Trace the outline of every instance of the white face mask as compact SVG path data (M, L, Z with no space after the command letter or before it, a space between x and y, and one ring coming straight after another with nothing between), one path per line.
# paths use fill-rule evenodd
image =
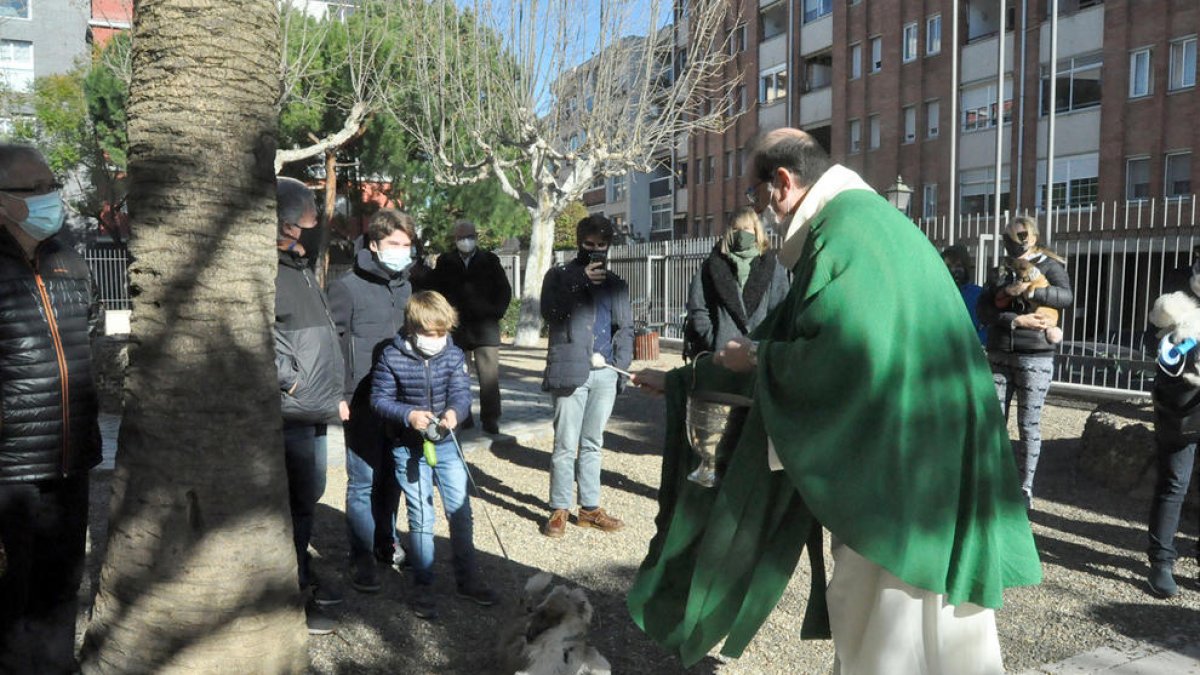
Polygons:
M380 250L377 254L380 264L392 272L400 272L407 268L412 262L411 255L411 248L389 248Z
M417 334L414 339L414 348L419 352L427 356L433 356L441 352L447 346L447 336L435 337Z
M477 246L477 239L474 237L465 237L467 238L460 239L456 241L456 246L459 252L464 255L469 255L474 252Z

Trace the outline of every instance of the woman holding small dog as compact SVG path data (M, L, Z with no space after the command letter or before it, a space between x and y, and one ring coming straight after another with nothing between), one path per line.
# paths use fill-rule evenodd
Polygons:
M392 428L397 480L406 499L414 580L413 611L419 618L434 619L438 615L432 590L435 510L433 502L434 477L449 524L458 595L485 607L496 603L496 595L482 584L477 576L467 469L452 433L470 409L471 397L464 352L452 342L447 334L458 324L456 311L442 295L431 290L413 294L406 309L404 330L381 352L372 372L371 409Z
M691 281L688 298L685 328L685 354L691 358L702 352L713 352L734 338L748 334L761 323L768 313L783 301L789 289L788 272L778 263L775 252L769 250L769 242L763 230L758 214L746 206L736 211L727 231L718 241Z
M1027 508L1032 504L1033 483L1041 447L1040 417L1052 376L1054 355L1057 345L1050 339L1055 332L1047 329L1057 328L1040 308L1064 309L1072 304L1073 294L1063 258L1041 246L1038 225L1034 218L1023 216L1014 219L1005 230L1004 245L1009 257L1031 263L1050 284L1035 288L1036 284L997 273L981 293L977 307L978 318L988 327L987 352L997 393L1007 420L1014 393L1018 403L1019 443L1014 445Z

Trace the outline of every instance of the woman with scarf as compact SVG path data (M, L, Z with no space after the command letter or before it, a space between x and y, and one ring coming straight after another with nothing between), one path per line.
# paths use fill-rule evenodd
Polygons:
M1073 294L1064 259L1041 246L1038 225L1034 218L1023 216L1014 219L1005 230L1004 243L1007 255L1031 261L1049 282L1049 286L1032 290L1028 282L1022 282L996 275L983 290L978 301L977 314L981 323L988 327L987 354L998 396L1007 420L1012 397L1017 395L1019 443L1013 444L1027 507L1032 503L1033 484L1041 446L1040 417L1053 373L1053 362L1056 345L1048 340L1046 329L1052 327L1048 319L1034 311L1041 306L1062 310L1073 303Z
M714 352L731 339L750 333L786 296L789 286L786 270L779 264L754 210L746 206L736 211L728 228L692 280L688 297L685 330L685 356L693 357L702 352Z

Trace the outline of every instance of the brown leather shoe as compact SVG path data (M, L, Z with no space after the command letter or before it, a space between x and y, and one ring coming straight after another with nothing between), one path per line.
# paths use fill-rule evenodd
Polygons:
M546 537L559 538L564 536L569 516L569 512L564 509L555 509L550 517L543 527L542 532Z
M586 510L580 507L577 520L577 525L581 527L591 527L599 529L604 532L613 532L621 530L624 526L623 521L606 513L603 508L597 508L593 510Z

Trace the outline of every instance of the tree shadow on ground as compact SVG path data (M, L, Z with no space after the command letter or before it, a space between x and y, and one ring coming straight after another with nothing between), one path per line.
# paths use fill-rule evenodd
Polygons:
M1163 601L1143 603L1112 603L1094 607L1090 612L1091 617L1099 623L1108 625L1120 634L1176 651L1194 642L1200 633L1200 611L1186 607L1175 606Z
M551 456L549 452L515 442L494 445L491 452L497 457L521 467L540 470L545 473L548 487ZM602 469L601 478L602 487L624 491L634 495L657 501L658 489L642 483L621 472L611 469L612 463L610 462ZM544 508L549 506L546 502L541 501ZM606 434L606 439L611 438L613 434Z
M480 575L500 597L500 605L484 608L455 595L450 542L442 536L435 537L435 591L439 616L434 622L415 617L407 603L411 595L410 571L399 572L380 565L382 588L379 593L365 594L352 590L347 581L347 550L344 513L321 503L316 516L313 541L320 554L313 564L322 578L340 582L345 588L346 601L327 610L339 623L336 635L310 638L311 672L340 674L386 672L497 673L496 646L502 632L521 615L520 602L524 583L540 569L477 550L477 564ZM605 570L607 583L588 578L555 581L584 588L595 611L588 639L610 662L614 673L713 673L720 661L710 657L690 669L684 669L675 657L654 643L633 623L626 608L624 592L632 581L634 568L618 566L616 583L611 582L613 570ZM491 535L477 512L474 538Z

